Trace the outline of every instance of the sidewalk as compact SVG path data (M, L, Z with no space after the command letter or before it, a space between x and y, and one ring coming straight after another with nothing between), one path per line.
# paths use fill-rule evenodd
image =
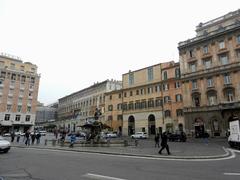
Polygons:
M151 157L172 158L197 159L217 158L226 157L231 154L227 153L223 147L227 148L228 146L226 139L209 139L209 142L207 144L201 139L190 139L186 142L168 142L170 148L171 156L168 156L164 149L162 156L158 154L159 148L154 147L155 144L153 140L149 139L147 140L139 140L138 146L116 147L76 147L70 148L67 146L62 147L58 145L54 146L50 143L46 145L42 144L38 145L30 145L29 148L53 149L59 150L74 151L82 152L97 153L108 154L123 155L134 156ZM21 143L13 143L11 147L17 147L26 148L25 144Z

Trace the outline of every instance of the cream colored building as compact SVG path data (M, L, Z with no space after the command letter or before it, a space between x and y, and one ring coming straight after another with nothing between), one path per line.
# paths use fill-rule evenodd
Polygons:
M232 119L233 116L237 116L240 118L240 57L240 9L215 19L209 21L205 23L200 23L196 28L196 37L179 43L180 64L183 82L184 110L187 131L200 138L204 132L208 132L212 136L224 136L228 128L228 121Z
M168 129L171 131L184 128L184 123L182 107L182 96L181 87L180 72L179 63L175 63L172 61L151 66L138 70L134 71L130 71L122 76L123 85L122 94L123 127L122 130L124 135L129 135L139 131L147 132L150 136ZM112 105L116 108L117 106L116 104Z
M99 118L100 121L104 121L105 119L104 115L105 109L104 110L105 104L105 93L108 92L116 90L121 89L122 85L122 83L118 81L112 80L108 80L98 83L96 83L93 85L89 87L59 99L58 114L58 121L55 123L60 127L66 128L72 131L76 131L78 126L83 125L86 121L87 118L94 118L94 115L96 111L96 108L100 113L101 111L101 115Z
M36 110L38 93L40 76L37 72L37 66L29 62L23 62L20 58L11 56L6 54L1 54L0 57L0 125L1 131L9 132L14 129L16 131L25 131L30 128L33 128L35 121Z

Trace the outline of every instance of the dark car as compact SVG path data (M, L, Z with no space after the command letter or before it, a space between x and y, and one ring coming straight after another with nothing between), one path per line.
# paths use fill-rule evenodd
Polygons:
M182 131L177 131L173 133L169 133L168 136L169 141L174 141L172 142L176 141L181 142L186 142L187 136L186 138L186 134Z

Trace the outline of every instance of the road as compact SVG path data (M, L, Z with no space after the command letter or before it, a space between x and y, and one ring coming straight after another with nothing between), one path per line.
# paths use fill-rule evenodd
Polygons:
M89 180L93 179L126 180L160 180L158 179L177 180L181 179L188 180L215 180L213 179L219 180L224 179L235 180L240 178L240 169L239 167L240 157L237 152L235 158L226 160L206 161L201 162L195 161L186 161L164 160L137 158L133 158L121 156L112 156L106 155L71 152L32 149L28 148L12 148L8 154L0 154L0 176L4 177L4 180Z

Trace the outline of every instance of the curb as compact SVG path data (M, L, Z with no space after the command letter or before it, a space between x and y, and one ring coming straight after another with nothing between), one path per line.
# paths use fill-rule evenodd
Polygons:
M66 148L50 147L34 147L16 146L11 146L15 148L32 149L37 149L54 150L63 151L74 152L98 154L109 155L117 155L121 156L138 157L152 158L165 159L180 159L193 160L202 159L200 160L209 159L213 159L226 158L230 156L231 154L231 152L224 147L222 147L225 152L225 154L210 156L175 156L169 155L171 156L155 155L147 155L137 154L123 153L113 152L99 151L83 150Z

